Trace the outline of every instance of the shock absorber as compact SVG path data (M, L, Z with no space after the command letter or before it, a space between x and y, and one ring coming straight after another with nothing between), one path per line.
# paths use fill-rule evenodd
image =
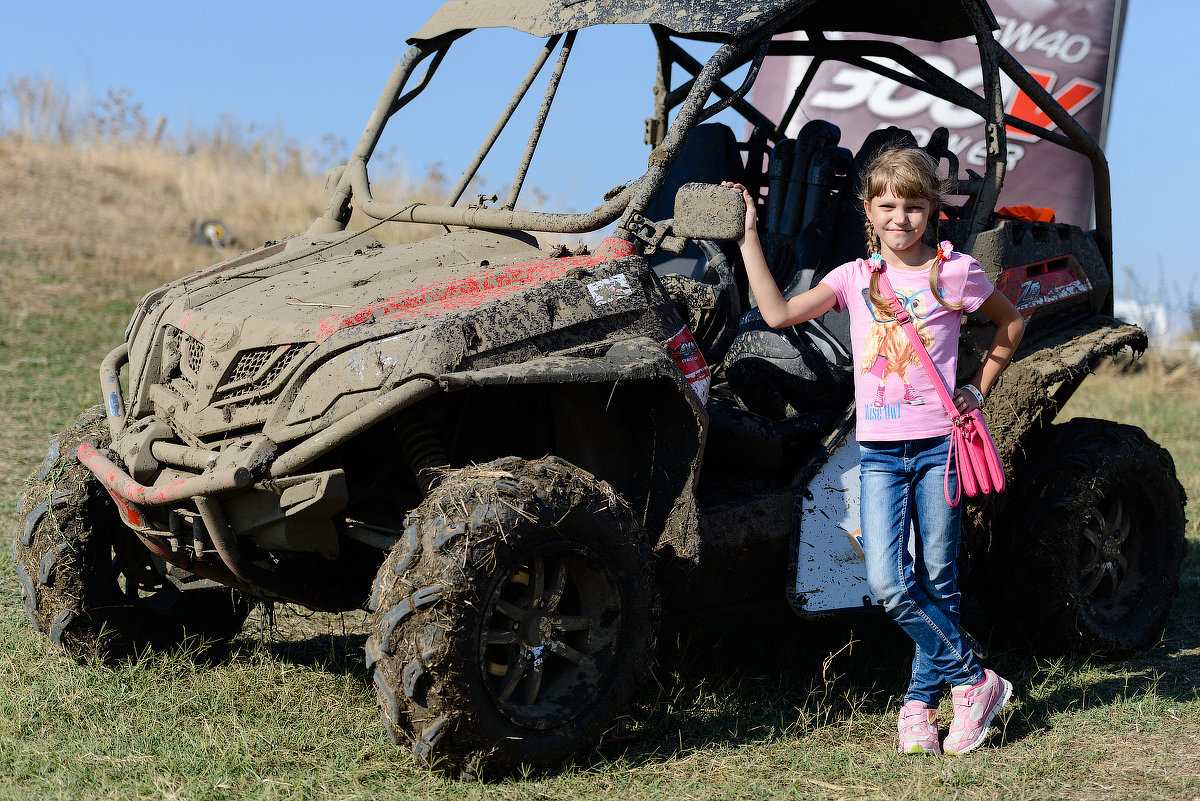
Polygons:
M423 496L440 481L442 469L449 466L449 456L429 421L423 417L412 417L396 425L396 434L403 449L411 470Z

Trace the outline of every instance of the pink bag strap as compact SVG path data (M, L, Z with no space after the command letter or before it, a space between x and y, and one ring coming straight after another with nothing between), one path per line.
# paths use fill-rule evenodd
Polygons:
M910 316L899 300L886 274L882 258L878 257L878 270L872 262L872 272L879 272L879 286L884 296L891 304L896 321L900 324L911 343L925 372L929 375L936 391L952 422L957 420L960 415L941 376L915 328ZM944 493L949 506L957 506L961 498L961 481L956 481L955 496L951 499L949 484L949 477L952 465L957 458L959 430L956 424L952 436L947 465L944 475ZM942 261L945 244L937 250L936 263ZM872 259L879 255L875 254Z

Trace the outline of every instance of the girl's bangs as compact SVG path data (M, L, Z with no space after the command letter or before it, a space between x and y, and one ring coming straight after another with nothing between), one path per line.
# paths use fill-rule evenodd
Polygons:
M913 148L882 152L869 167L866 174L865 201L891 190L896 197L924 199L938 206L941 198L942 182L937 175L937 166L935 161L922 151Z
M879 196L890 190L896 197L910 199L924 199L936 204L940 199L937 186L931 185L921 173L904 165L895 165L890 169L879 170L869 176L867 190L867 200Z

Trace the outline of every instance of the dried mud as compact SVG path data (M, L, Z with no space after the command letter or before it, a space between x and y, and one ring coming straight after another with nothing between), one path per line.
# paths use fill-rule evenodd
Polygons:
M371 601L373 613L367 655L384 721L394 740L410 740L418 759L450 773L474 772L482 762L493 773L556 764L599 738L645 678L654 646L657 612L650 552L632 515L611 488L564 462L552 458L536 462L506 459L452 473L407 520L404 536L380 570ZM500 640L496 609L516 626L561 613L553 588L558 571L547 571L544 586L530 563L531 554L554 554L564 549L591 554L620 591L616 597L591 599L607 610L590 622L589 657L552 680L548 665L560 651L546 654L547 674L540 692L519 670L541 670L542 650L516 638ZM507 606L495 607L500 589L524 573L531 597L508 597ZM495 647L513 649L500 680L480 659ZM501 740L509 743L501 753L494 748ZM520 659L535 658L522 669Z
M990 396L985 410L988 422L1007 474L1012 475L1019 468L1037 430L1049 425L1076 386L1106 358L1115 356L1126 349L1140 354L1147 346L1146 333L1141 329L1113 319L1097 315L1084 319L1024 345L1018 356L1001 377ZM1059 394L1059 387L1067 388L1066 396Z

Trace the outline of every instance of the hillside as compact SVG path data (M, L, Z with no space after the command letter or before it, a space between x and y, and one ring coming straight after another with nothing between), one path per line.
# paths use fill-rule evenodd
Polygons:
M47 290L70 296L80 291L113 298L134 296L165 280L248 247L304 229L320 213L321 179L295 170L268 170L237 155L220 159L210 152L191 156L146 144L79 147L9 138L0 140L0 174L6 175L4 192L0 194L0 264L4 265L0 298L11 311L49 311ZM236 238L226 253L196 245L190 232L192 222L210 218L222 219Z

